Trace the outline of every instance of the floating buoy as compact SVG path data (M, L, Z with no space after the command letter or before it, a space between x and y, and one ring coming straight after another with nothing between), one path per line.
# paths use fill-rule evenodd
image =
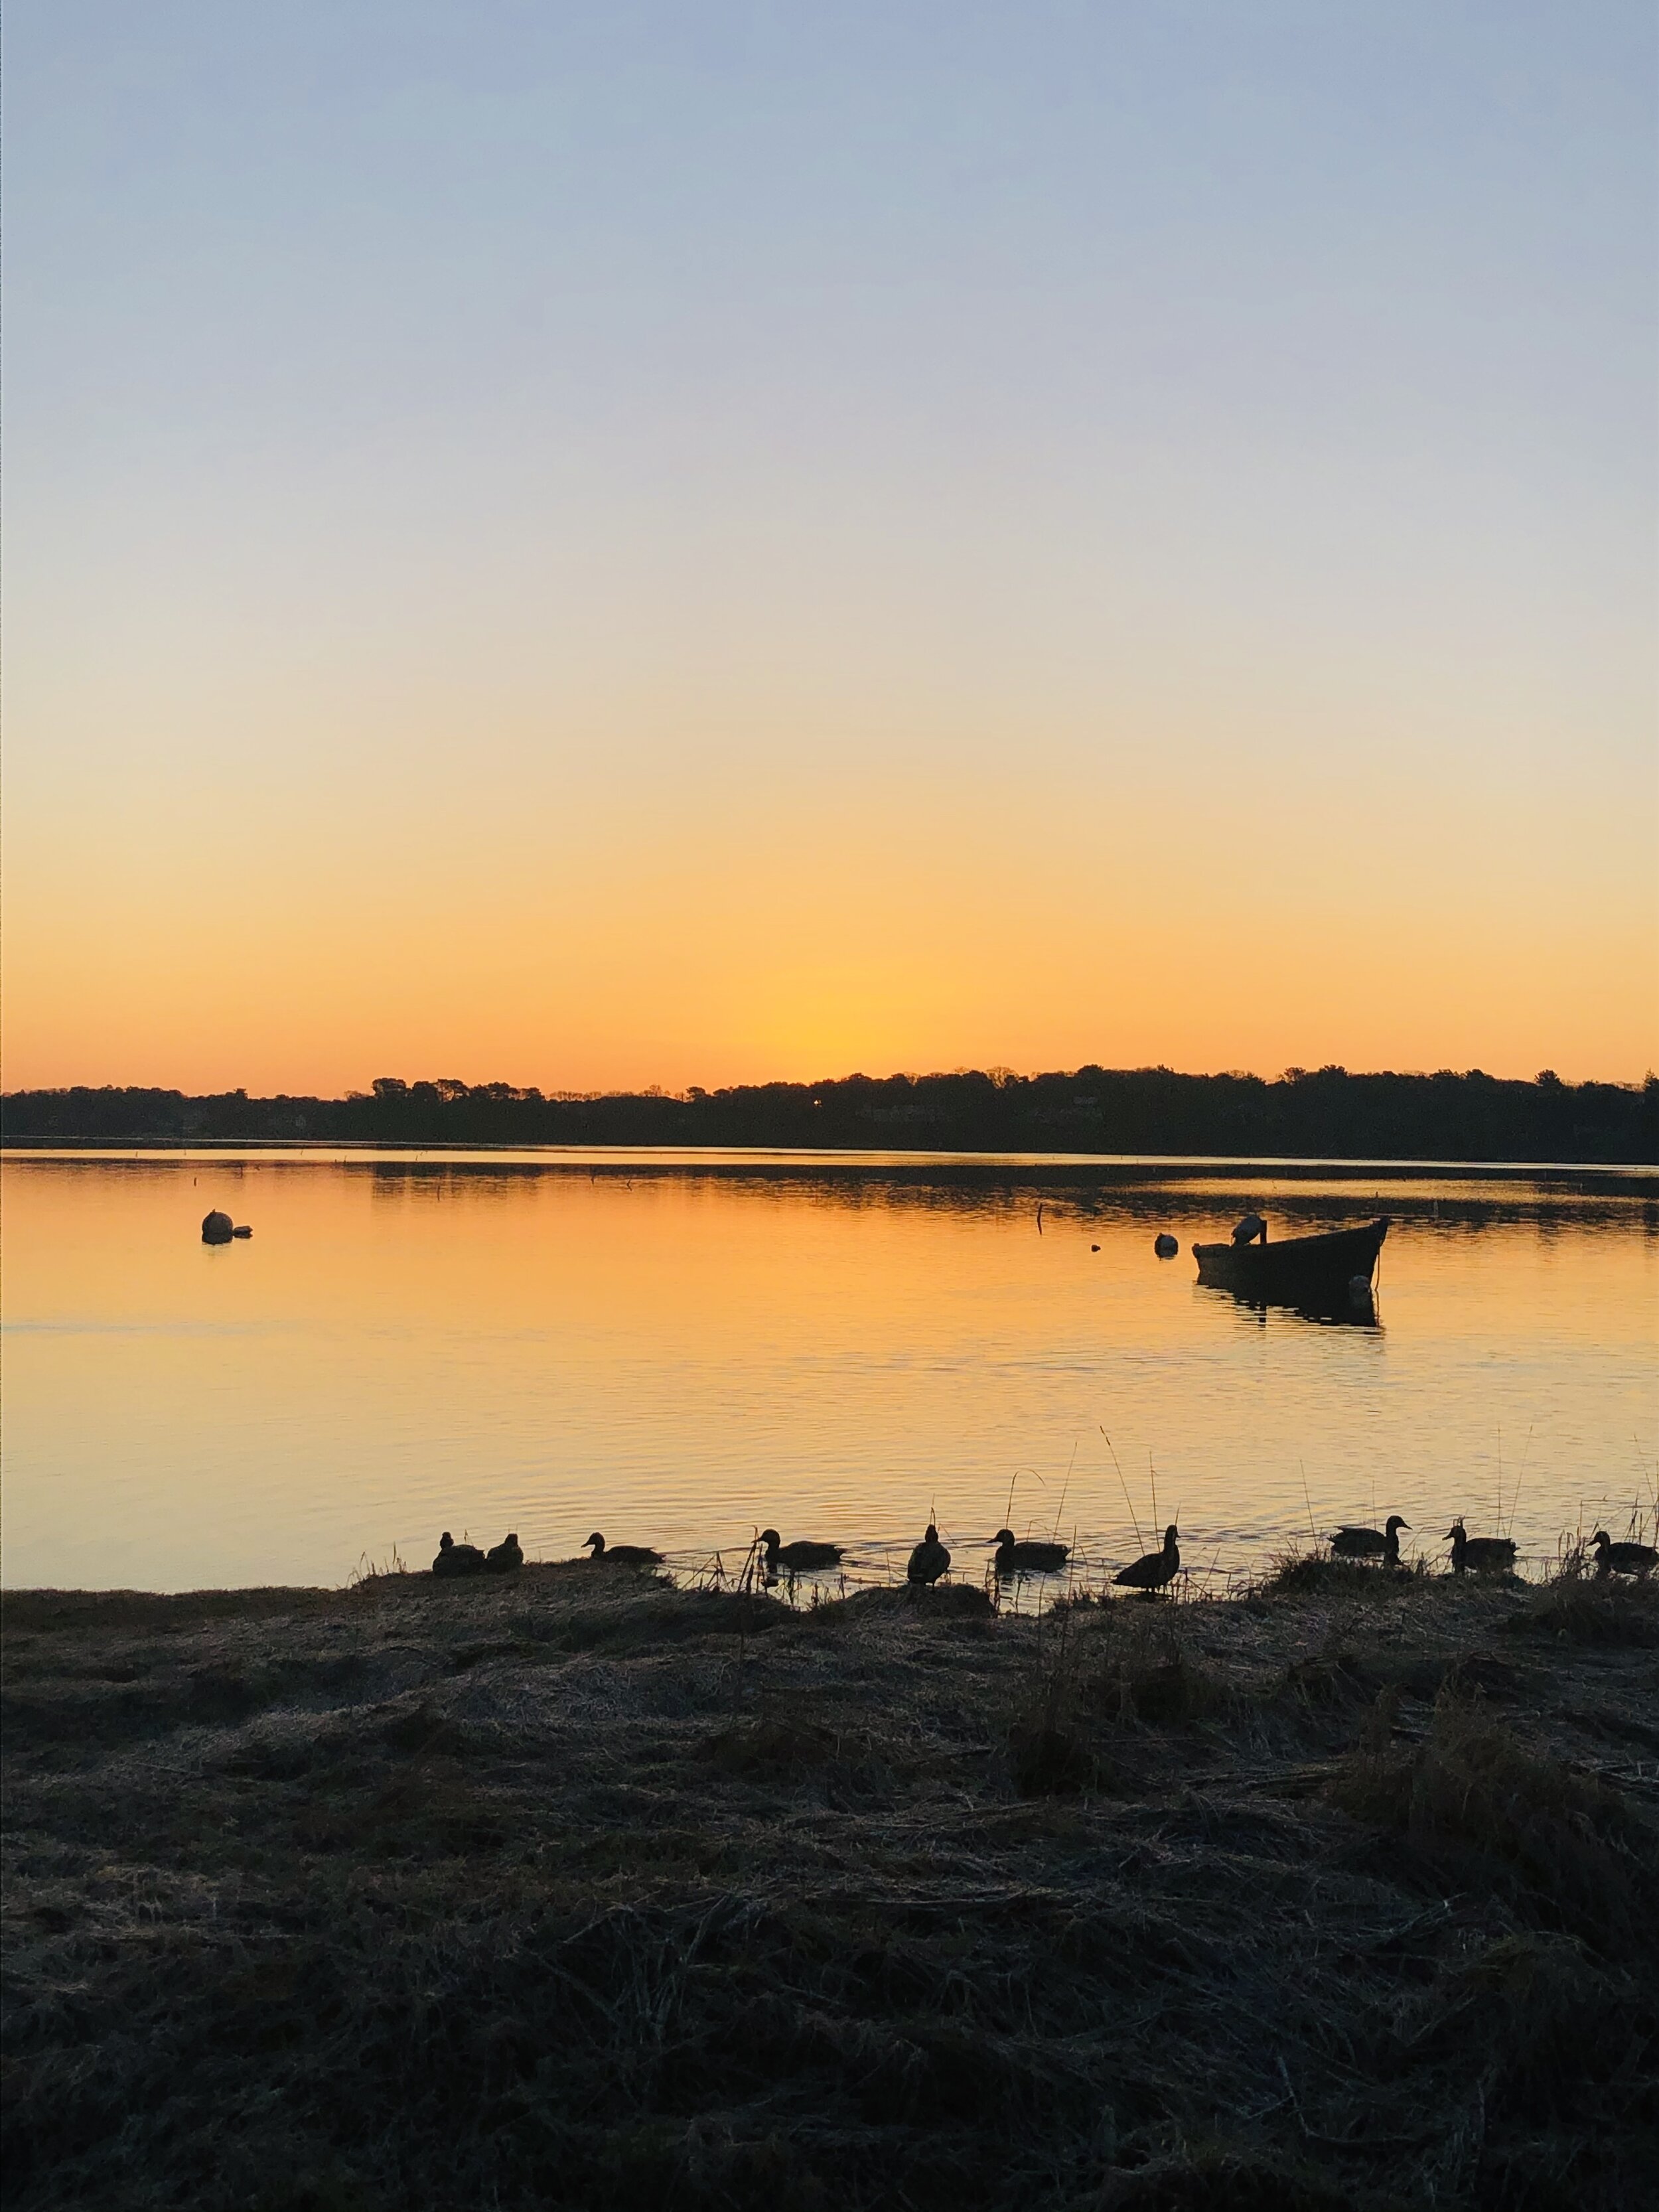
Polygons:
M1170 1259L1177 1255L1180 1249L1177 1238L1167 1232L1161 1232L1155 1239L1154 1247L1155 1254L1161 1259Z

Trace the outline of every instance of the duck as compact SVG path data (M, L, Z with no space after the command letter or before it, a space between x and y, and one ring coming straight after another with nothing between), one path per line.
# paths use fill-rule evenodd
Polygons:
M935 1583L950 1569L951 1553L939 1540L936 1525L930 1522L927 1527L924 1537L910 1553L907 1567L907 1580L911 1585L922 1586Z
M1451 1571L1460 1576L1467 1571L1484 1572L1508 1571L1513 1569L1517 1547L1512 1539L1499 1537L1468 1539L1461 1518L1457 1519L1443 1540L1452 1544Z
M1380 1557L1385 1565L1393 1567L1400 1565L1399 1532L1411 1527L1401 1516L1389 1516L1383 1531L1368 1528L1344 1526L1333 1534L1330 1540L1333 1555L1342 1559L1362 1559Z
M1004 1528L996 1533L994 1571L999 1577L1022 1572L1053 1572L1061 1569L1069 1555L1069 1546L1055 1541L1036 1540L1017 1540L1011 1529Z
M661 1565L662 1554L653 1547L634 1545L608 1546L603 1534L595 1531L585 1541L585 1548L590 1548L594 1564L601 1562L636 1566Z
M509 1533L501 1544L490 1548L485 1555L485 1566L493 1572L507 1572L520 1568L524 1563L524 1555L515 1533Z
M1166 1528L1162 1549L1146 1554L1115 1576L1114 1583L1153 1593L1167 1585L1180 1570L1181 1559L1177 1540L1178 1529L1174 1523Z
M443 1577L463 1577L483 1571L486 1565L485 1555L479 1548L469 1543L456 1543L449 1531L441 1534L439 1551L433 1562L432 1571L434 1576Z
M1606 1530L1597 1530L1592 1540L1597 1553L1597 1577L1613 1573L1626 1573L1644 1579L1659 1563L1659 1548L1636 1541L1613 1541Z
M836 1544L799 1539L784 1546L776 1529L763 1529L757 1540L763 1551L768 1574L775 1575L780 1569L789 1573L839 1565L843 1557L843 1548Z

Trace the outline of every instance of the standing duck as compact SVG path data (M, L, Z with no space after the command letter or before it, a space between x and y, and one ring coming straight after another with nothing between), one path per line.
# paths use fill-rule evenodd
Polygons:
M1659 1563L1659 1548L1636 1541L1613 1541L1606 1530L1597 1530L1592 1540L1597 1553L1597 1577L1613 1573L1626 1573L1644 1579Z
M456 1543L450 1532L445 1530L441 1536L440 1549L433 1562L432 1571L435 1577L452 1577L468 1576L483 1571L486 1565L485 1555L479 1548L469 1543Z
M590 1549L593 1562L639 1566L660 1565L662 1559L660 1553L648 1547L631 1545L608 1546L603 1534L595 1531L585 1541L585 1547Z
M1452 1544L1451 1565L1454 1574L1462 1575L1467 1571L1483 1572L1500 1572L1512 1571L1517 1549L1512 1539L1499 1537L1468 1539L1461 1517L1455 1521L1443 1540Z
M524 1555L515 1533L509 1533L501 1544L490 1548L485 1555L485 1565L490 1571L507 1572L523 1567Z
M1332 1554L1340 1559L1360 1559L1380 1558L1386 1567L1397 1567L1400 1564L1399 1531L1411 1527L1401 1516L1389 1516L1383 1531L1361 1527L1342 1527L1330 1537Z
M1177 1540L1178 1530L1175 1524L1167 1526L1161 1550L1147 1553L1115 1576L1114 1583L1152 1593L1166 1586L1180 1570L1181 1559Z
M999 1577L1025 1572L1054 1572L1063 1567L1069 1554L1069 1546L1054 1541L1037 1540L1016 1540L1012 1531L1005 1528L996 1533L994 1571Z
M949 1570L951 1553L939 1540L936 1525L929 1522L923 1540L911 1551L907 1567L907 1580L910 1584L919 1586L933 1584Z
M757 1540L763 1549L768 1576L775 1577L781 1568L786 1574L831 1567L840 1565L844 1548L836 1544L800 1539L784 1546L776 1529L763 1529Z

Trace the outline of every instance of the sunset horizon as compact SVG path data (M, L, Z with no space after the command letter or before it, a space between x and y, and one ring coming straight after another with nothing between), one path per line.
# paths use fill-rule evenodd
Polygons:
M1659 1060L1659 711L1650 26L1617 6L1580 38L1554 12L1310 20L1285 0L1248 14L970 10L950 38L880 9L770 21L714 7L700 33L668 9L406 16L376 0L334 15L124 12L91 0L8 25L7 662L2 1021L7 1087L109 1081L338 1091L374 1067L447 1065L570 1089L814 1077L830 1066L1478 1066L1634 1082Z
M10 0L3 16L5 437L0 975L7 2185L27 2212L1626 2212L1653 2197L1659 1818L1659 11L1624 0Z

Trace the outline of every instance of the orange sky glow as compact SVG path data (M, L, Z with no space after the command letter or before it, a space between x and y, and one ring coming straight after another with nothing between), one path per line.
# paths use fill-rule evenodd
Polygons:
M634 35L604 9L404 15L374 0L289 36L280 11L33 11L9 31L4 1082L337 1092L389 1073L583 1090L969 1066L1466 1068L1638 1081L1659 1060L1659 714L1656 710L1652 27L1647 9L1528 13L1524 25L1445 10L1214 9L1197 38L1181 11L980 11L954 41L889 10L736 12L720 36Z

